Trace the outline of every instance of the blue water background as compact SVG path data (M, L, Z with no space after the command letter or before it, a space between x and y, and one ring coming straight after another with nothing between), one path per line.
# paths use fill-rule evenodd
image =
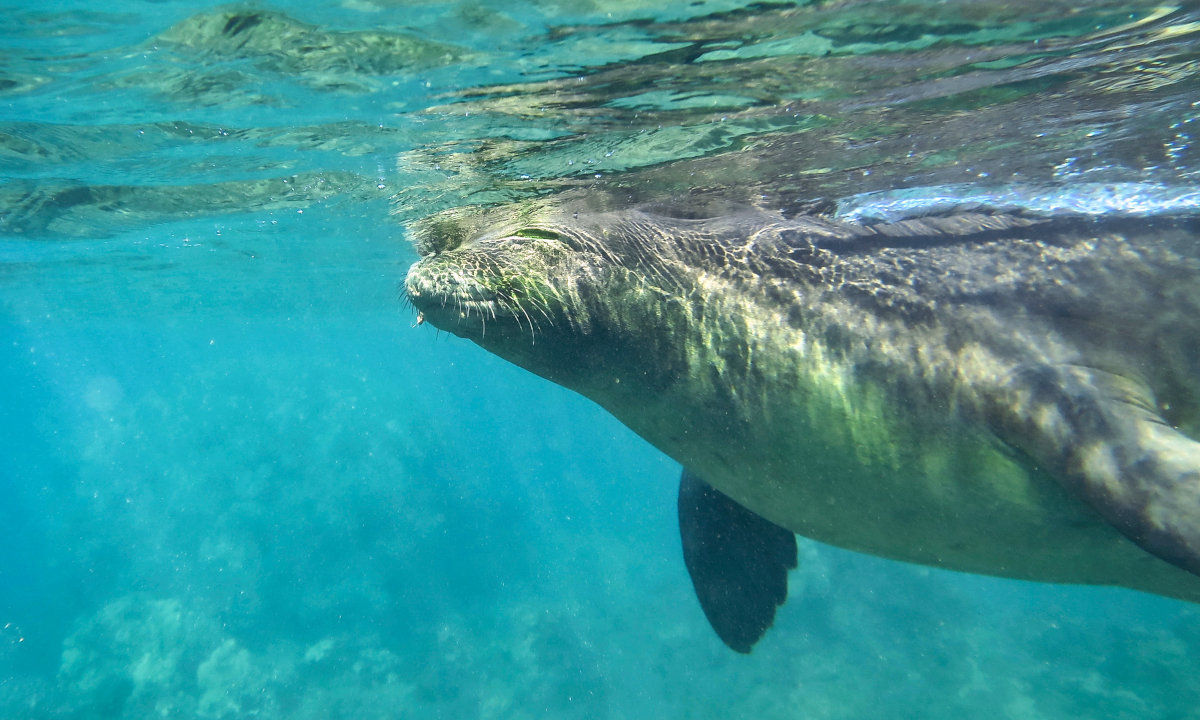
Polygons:
M392 200L408 179L395 153L438 137L438 118L403 114L435 104L445 86L511 82L523 77L516 64L449 67L375 78L369 90L340 96L263 75L291 104L256 103L232 87L229 104L176 106L138 84L111 83L143 69L147 38L205 9L198 2L124 2L101 8L92 3L4 4L6 74L27 85L0 98L4 129L58 149L35 162L29 154L0 156L8 187L171 187L290 178L305 185L295 202L218 201L197 191L198 210L121 203L80 218L63 198L0 237L0 718L665 718L1200 718L1200 612L1187 604L1116 589L1065 588L942 572L805 543L776 626L749 657L729 652L707 628L681 561L673 504L679 468L592 404L452 337L414 326L397 287L414 256ZM290 2L270 6L317 26L437 28L444 7ZM272 143L294 130L341 123L359 144L353 151L327 141ZM478 49L518 42L464 27L438 36ZM532 27L547 22L546 6L504 10ZM325 193L341 174L370 180ZM589 5L574 20L594 23L604 12Z

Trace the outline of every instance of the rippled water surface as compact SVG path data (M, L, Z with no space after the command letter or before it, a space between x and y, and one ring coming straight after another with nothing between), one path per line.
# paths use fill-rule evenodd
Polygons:
M728 652L706 626L680 559L673 504L678 468L592 405L457 340L412 327L397 286L416 255L405 236L407 224L438 211L567 194L603 205L662 202L683 209L739 204L876 219L965 205L1108 214L1196 213L1200 180L1200 12L1192 6L1121 2L643 2L549 0L531 3L358 0L210 5L191 2L0 2L0 510L0 716L7 718L643 718L1200 718L1200 612L1193 606L1125 591L1044 586L932 571L805 543L776 627L749 657Z

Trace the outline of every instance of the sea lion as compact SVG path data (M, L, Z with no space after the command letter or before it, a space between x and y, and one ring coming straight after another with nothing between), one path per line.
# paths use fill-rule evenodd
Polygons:
M949 569L1040 581L1115 585L1200 602L1200 230L1194 217L1104 219L973 213L874 223L744 210L709 218L681 219L637 209L599 213L499 209L468 220L437 218L416 228L422 258L407 272L405 292L422 319L592 399L684 467L678 504L685 560L705 613L721 638L736 651L749 652L786 596L786 572L797 561L793 532L844 548Z

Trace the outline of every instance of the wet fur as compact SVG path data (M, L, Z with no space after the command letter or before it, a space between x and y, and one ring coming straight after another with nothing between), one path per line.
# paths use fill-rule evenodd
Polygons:
M695 221L637 211L591 214L498 211L473 219L474 228L443 224L423 240L427 256L409 272L408 295L433 323L596 400L646 438L744 506L793 531L856 550L959 569L1043 580L1117 584L1200 600L1200 581L1139 549L1114 529L1174 564L1194 570L1200 516L1193 517L1187 474L1200 425L1196 347L1200 347L1200 276L1194 219L1111 221L964 215L857 226L819 217L784 218L751 210ZM1160 442L1184 491L1143 502L1140 494L1161 484L1137 448L1140 416L1120 409L1132 401L1181 439ZM1082 469L1099 447L1141 485L1109 493ZM495 279L511 272L524 279L497 293ZM1161 518L1168 520L1163 540L1151 538ZM472 304L490 286L489 305Z

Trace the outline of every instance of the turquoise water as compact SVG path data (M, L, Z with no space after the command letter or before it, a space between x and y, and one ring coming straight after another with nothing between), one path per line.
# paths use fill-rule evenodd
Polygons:
M357 0L209 6L194 2L28 3L5 1L0 39L0 718L963 718L1200 718L1200 610L1188 604L1115 589L1055 587L934 571L806 543L775 627L748 657L729 652L706 625L681 561L674 503L679 468L593 405L454 338L414 326L398 287L415 255L405 225L434 211L569 191L647 201L684 195L797 208L818 201L879 218L964 204L1102 213L1195 212L1198 15L1190 9L1125 3L831 3L809 6L725 1L646 5L630 2L449 3Z

